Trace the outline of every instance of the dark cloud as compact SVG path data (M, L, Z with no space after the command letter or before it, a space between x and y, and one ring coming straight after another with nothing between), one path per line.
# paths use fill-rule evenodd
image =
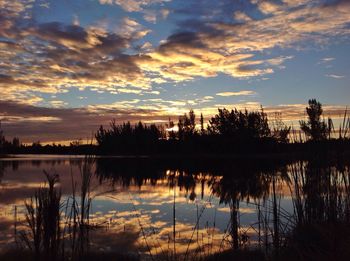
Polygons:
M188 47L194 46L198 48L202 48L205 47L201 40L195 32L181 32L172 35L168 37L166 43L163 44L159 46L158 50L161 52L166 52L166 50L171 49L175 47L181 47L181 46L185 47L190 46Z
M0 74L0 83L11 84L15 83L16 82L13 78L13 77L8 75L4 75Z
M84 29L82 27L74 25L64 25L58 22L52 22L50 23L40 24L37 28L37 30L32 30L32 32L37 32L37 33L41 38L53 40L53 42L56 42L58 38L59 39L74 41L81 44L84 44L86 39L88 35Z
M181 0L178 8L175 8L174 12L178 14L186 15L188 17L198 18L218 20L229 19L232 17L232 13L236 10L246 10L252 7L250 1L244 0L222 0L218 1L206 0L199 1L193 0Z
M128 47L129 43L132 39L125 38L115 34L103 31L98 28L90 28L86 29L77 25L68 25L57 22L53 22L49 23L41 24L27 30L32 34L43 40L46 40L53 44L57 44L77 51L84 50L89 50L91 56L91 52L102 55L107 54L119 54L122 50L124 48Z

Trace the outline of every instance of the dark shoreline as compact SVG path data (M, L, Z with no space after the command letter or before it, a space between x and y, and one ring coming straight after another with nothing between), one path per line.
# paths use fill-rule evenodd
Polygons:
M230 163L240 164L240 162L256 164L264 163L274 164L278 165L291 163L300 160L310 160L325 161L333 163L340 160L345 161L350 158L350 149L344 150L328 150L309 152L311 151L301 152L259 153L212 154L207 153L193 154L164 154L132 155L128 154L120 155L94 154L81 154L63 153L59 154L51 153L28 153L0 154L0 160L30 160L37 157L45 160L70 158L71 159L83 159L87 155L92 156L97 159L118 161L132 164L133 162L159 164L171 165L180 163L185 165L187 164L199 166L204 165L209 165L215 163L221 163L225 162Z

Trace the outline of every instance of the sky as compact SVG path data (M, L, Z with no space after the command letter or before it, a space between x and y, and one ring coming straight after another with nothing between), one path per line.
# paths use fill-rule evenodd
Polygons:
M285 120L296 120L306 116L304 112L308 99L315 98L323 103L327 115L338 118L349 103L350 87L348 83L350 75L350 0L342 0L143 0L0 0L0 117L5 135L9 137L18 136L24 142L40 141L45 142L58 142L91 137L100 124L107 125L113 117L117 122L142 120L147 123L165 123L170 116L173 120L190 109L208 119L221 107L255 110L263 106L268 113L280 112Z

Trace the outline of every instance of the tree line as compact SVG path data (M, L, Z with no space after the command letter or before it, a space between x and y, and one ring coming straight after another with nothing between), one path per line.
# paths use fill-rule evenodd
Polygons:
M300 130L296 131L282 121L282 114L275 113L275 120L269 120L263 108L255 111L219 108L217 114L211 117L205 125L202 113L198 118L193 109L179 117L176 123L170 119L165 125L147 124L140 122L133 124L126 122L119 124L113 119L108 127L100 126L95 134L96 144L84 145L78 142L73 142L68 146L55 145L55 144L43 146L39 142L35 142L30 146L21 145L19 138L15 138L11 141L7 141L0 127L0 153L19 153L23 152L32 153L64 153L129 154L170 153L206 153L262 152L280 150L291 147L292 144L321 143L337 140L339 142L349 141L350 133L350 119L346 110L341 124L337 130L338 134L336 139L334 125L332 119L324 119L322 104L315 99L310 99L306 108L307 120L299 120Z
M282 146L291 143L292 129L281 120L281 115L277 114L272 124L270 124L267 115L262 107L257 111L253 111L233 109L219 108L217 114L210 118L206 126L204 126L204 119L201 113L197 122L197 116L192 109L183 115L179 116L177 124L170 120L165 126L152 124L149 126L141 122L133 125L129 122L118 124L113 120L108 128L100 127L95 136L99 148L102 153L125 152L151 152L155 151L178 152L197 152L214 151L218 152L261 151ZM323 114L322 104L315 99L310 99L306 108L307 120L303 120L299 121L300 127L299 140L294 137L293 142L301 143L310 142L316 143L335 139L331 134L335 132L332 119L324 119ZM340 126L338 140L342 140L349 139L350 120L345 110L343 124ZM300 134L303 133L303 138Z

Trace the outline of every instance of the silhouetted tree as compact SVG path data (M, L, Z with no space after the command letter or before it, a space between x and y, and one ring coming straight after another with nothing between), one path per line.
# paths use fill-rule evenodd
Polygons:
M166 127L167 131L167 137L170 139L176 139L176 134L173 128L174 128L175 125L173 121L172 121L169 117L168 122L165 127Z
M70 146L73 147L78 147L82 145L82 140L80 139L76 139L78 140L72 140L74 141L70 142Z
M35 141L37 142L33 142L32 145L33 148L37 148L42 147L41 142L39 141Z
M209 129L210 134L222 135L228 137L238 138L243 139L260 138L269 137L271 133L269 128L268 121L267 117L263 110L259 111L248 112L247 109L243 112L236 109L230 111L224 108L222 109L218 109L218 113L209 121Z
M196 134L196 130L195 128L196 124L195 121L196 117L194 111L191 109L189 112L189 114L185 113L184 115L179 117L178 128L178 134L179 140L184 140L189 138Z
M290 126L286 126L283 122L281 118L281 113L275 113L275 120L273 124L273 137L279 142L284 143L288 143L289 141L289 136L291 128Z
M204 126L204 120L202 112L200 116L200 121L201 135L204 135L205 131Z
M15 148L19 148L20 146L20 141L18 137L14 137L12 142L12 146Z
M307 137L311 138L311 140L318 141L327 139L328 133L329 135L329 130L325 121L321 120L322 112L323 114L322 104L315 99L310 99L308 102L309 106L307 107L306 108L306 112L308 116L308 118L307 122L303 121L300 121L300 127Z
M180 116L178 122L178 134L177 132L179 140L182 140L184 137L184 119L182 118L187 117L186 113L184 116Z
M95 137L96 139L98 144L101 145L102 145L104 141L106 138L106 134L107 134L105 130L102 125L101 125L98 130L96 134L95 133Z
M1 127L1 120L0 123L0 154L4 148L5 142L6 142L5 137L3 134L3 131Z
M115 120L112 120L109 129L104 129L102 125L100 127L95 135L96 140L98 144L103 150L111 152L112 151L130 151L147 150L151 149L154 144L161 138L163 138L163 134L162 129L153 124L148 126L140 122L132 126L130 122L125 122L120 125L116 124Z

